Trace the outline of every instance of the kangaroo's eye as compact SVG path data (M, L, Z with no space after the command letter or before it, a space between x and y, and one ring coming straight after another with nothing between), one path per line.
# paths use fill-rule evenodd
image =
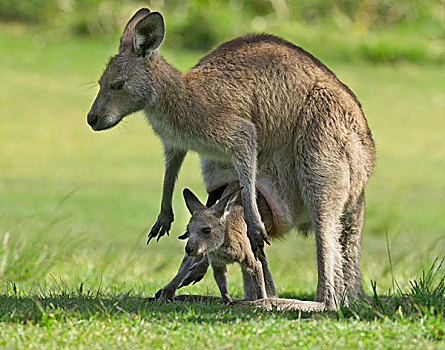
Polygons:
M211 233L211 229L210 227L206 227L202 229L202 233L206 234L210 234Z
M110 84L110 89L113 90L122 90L124 86L124 82L125 81L121 80Z

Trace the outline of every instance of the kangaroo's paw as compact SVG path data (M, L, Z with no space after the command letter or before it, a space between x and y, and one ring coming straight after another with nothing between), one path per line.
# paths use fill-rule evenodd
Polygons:
M247 235L249 239L251 246L252 251L258 260L258 254L264 255L264 242L270 244L267 238L267 234L264 225L261 221L260 223L247 223Z
M166 234L169 235L170 227L171 229L171 224L174 220L173 212L171 211L165 212L167 211L161 211L161 212L158 217L157 221L152 228L148 236L147 244L149 244L151 240L152 239L156 237L158 242L160 238Z

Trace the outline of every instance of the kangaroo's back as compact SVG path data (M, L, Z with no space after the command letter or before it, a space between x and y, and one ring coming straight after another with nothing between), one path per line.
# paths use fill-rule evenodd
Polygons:
M301 129L298 120L314 90L321 88L330 90L335 99L334 103L343 107L343 114L355 115L355 118L364 119L360 103L354 93L345 85L319 60L303 49L283 39L268 34L250 34L224 43L200 60L197 65L184 74L185 82L194 96L199 95L202 101L213 101L209 106L205 103L194 108L197 114L209 114L216 115L218 119L229 119L232 114L248 120L255 124L259 146L259 162L262 162L261 156L267 157L277 149L289 151L295 147L291 143L296 140ZM360 133L366 135L368 131L365 124ZM324 119L330 118L330 114L323 114Z
M250 70L256 70L261 71L267 69L269 65L277 67L277 63L282 64L281 58L291 61L295 61L299 64L292 68L300 68L306 72L301 71L302 78L306 75L311 76L315 78L330 79L346 90L356 103L361 106L355 94L335 76L336 75L318 59L311 54L300 47L295 45L288 41L270 34L249 34L223 43L211 52L200 59L193 69L197 69L201 68L208 69L215 66L219 69L228 70L240 69L244 66Z

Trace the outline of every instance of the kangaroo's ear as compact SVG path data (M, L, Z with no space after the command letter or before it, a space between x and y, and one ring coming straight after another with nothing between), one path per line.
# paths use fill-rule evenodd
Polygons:
M190 190L186 188L183 192L184 200L185 198L186 205L189 211L192 215L198 210L206 209L206 208L199 200Z
M224 220L230 212L237 200L240 192L240 190L237 190L237 191L228 195L223 198L216 204L212 207L212 211L215 215L216 216L221 218Z
M188 230L186 230L185 233L177 237L177 238L181 240L185 240L185 239L189 238L190 235Z
M133 35L136 24L143 18L149 14L150 14L150 10L146 8L141 8L141 9L137 11L129 21L126 26L120 39L120 42L119 53L121 53L128 50L131 50L133 46Z
M163 18L161 14L157 12L152 12L146 16L136 23L134 30L133 39L133 48L136 53L141 56L144 57L150 56L152 52L158 48L162 41L164 37L165 32L165 28Z

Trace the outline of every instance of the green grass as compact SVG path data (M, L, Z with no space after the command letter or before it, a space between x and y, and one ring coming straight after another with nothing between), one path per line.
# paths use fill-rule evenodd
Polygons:
M184 230L188 214L180 194L183 187L189 187L205 198L197 155L189 154L181 172L174 198L175 221L170 238L145 246L147 230L154 222L159 210L163 172L162 147L141 114L129 117L115 129L99 133L92 132L86 123L86 116L96 92L96 82L107 58L115 52L118 40L68 39L49 37L43 46L38 36L20 27L1 26L0 46L7 49L0 56L0 291L0 345L4 348L88 348L195 348L205 346L215 348L269 348L295 346L333 348L365 347L370 348L444 348L444 327L443 267L438 269L433 280L422 275L445 250L445 184L444 91L445 71L441 65L373 65L365 62L345 63L334 56L320 58L359 96L377 144L377 167L367 189L367 204L361 261L365 288L369 295L408 295L413 297L408 305L373 304L372 308L359 304L340 312L313 315L233 309L217 305L145 304L143 298L152 295L174 275L184 252L184 243L175 239ZM317 281L314 241L291 234L285 241L275 242L268 249L270 267L280 296L310 299L314 296ZM161 52L176 66L186 70L198 60L199 53L169 50ZM186 288L182 292L219 295L212 277L209 273L198 285ZM234 297L242 295L242 280L237 266L229 268L229 291ZM305 45L306 49L318 55L319 47ZM388 258L386 233L391 253L392 267ZM375 291L370 281L376 281Z

